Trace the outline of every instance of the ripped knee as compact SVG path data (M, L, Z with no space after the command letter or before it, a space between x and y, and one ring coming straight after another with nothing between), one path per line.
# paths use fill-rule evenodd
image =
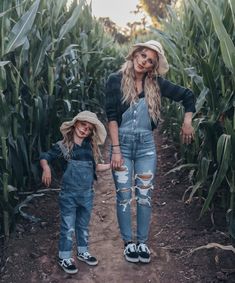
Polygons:
M117 182L119 183L123 183L124 185L128 180L128 167L126 166L121 166L123 167L116 168L114 172L115 177Z
M152 181L154 177L154 174L150 171L146 172L145 172L141 174L136 174L135 177L136 185L137 183L139 188L140 187L142 189L150 189L148 188L152 187L152 182L154 181Z

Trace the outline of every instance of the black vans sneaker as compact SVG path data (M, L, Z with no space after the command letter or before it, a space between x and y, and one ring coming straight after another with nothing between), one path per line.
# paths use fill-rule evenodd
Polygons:
M143 263L149 263L151 259L150 256L150 251L146 244L142 243L139 243L137 246L137 250L139 258L139 261Z
M139 262L139 256L136 249L136 244L132 243L127 243L125 244L124 255L125 259L130 262L134 263Z
M65 259L60 259L60 257L58 262L59 264L66 273L70 274L74 274L78 272L78 270L75 265L74 263L74 259L73 258Z
M94 266L98 264L98 260L93 256L91 256L89 252L84 252L86 253L78 253L77 258L82 261L85 262L89 265L90 265Z

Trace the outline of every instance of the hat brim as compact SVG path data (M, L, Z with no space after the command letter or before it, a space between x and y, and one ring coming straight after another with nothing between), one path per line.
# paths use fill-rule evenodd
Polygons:
M65 122L61 125L60 130L62 134L62 135L70 128L78 121L85 121L90 123L94 125L96 129L97 140L97 144L103 144L105 141L107 134L106 130L104 126L99 120L98 118L89 116L81 112L81 113L74 117L72 121Z
M157 73L161 75L163 75L167 73L169 69L169 65L167 60L164 54L164 52L160 47L153 45L151 45L147 43L138 43L133 45L134 48L140 47L144 47L150 49L154 51L158 54L158 59L159 63L156 69ZM130 56L126 58L129 59Z

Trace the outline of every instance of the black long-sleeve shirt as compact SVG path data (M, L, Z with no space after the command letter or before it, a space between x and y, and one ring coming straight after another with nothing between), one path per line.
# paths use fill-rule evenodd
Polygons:
M82 142L82 145L74 144L73 148L70 153L70 158L73 160L88 161L92 161L95 173L94 178L97 179L96 174L96 166L92 151L91 142L89 138L85 138ZM58 143L56 143L46 152L41 152L39 160L44 159L48 161L48 163L50 163L54 160L58 159L62 166L63 171L65 171L66 170L68 161L64 158L63 154L60 147Z
M106 84L106 112L108 121L117 121L119 127L121 124L122 118L122 114L128 109L130 105L122 102L121 84L122 76L121 71L116 73L112 73L109 77ZM175 84L161 77L156 77L160 88L160 92L161 96L166 97L173 100L177 102L181 101L184 108L185 112L195 112L195 98L193 92L189 89ZM152 129L156 128L156 125L152 122ZM144 97L144 90L139 97Z

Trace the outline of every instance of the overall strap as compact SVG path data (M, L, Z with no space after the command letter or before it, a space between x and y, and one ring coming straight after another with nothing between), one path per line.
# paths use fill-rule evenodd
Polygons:
M62 141L58 141L57 143L59 146L65 160L67 161L71 159L71 157L69 151L65 145L64 145Z

